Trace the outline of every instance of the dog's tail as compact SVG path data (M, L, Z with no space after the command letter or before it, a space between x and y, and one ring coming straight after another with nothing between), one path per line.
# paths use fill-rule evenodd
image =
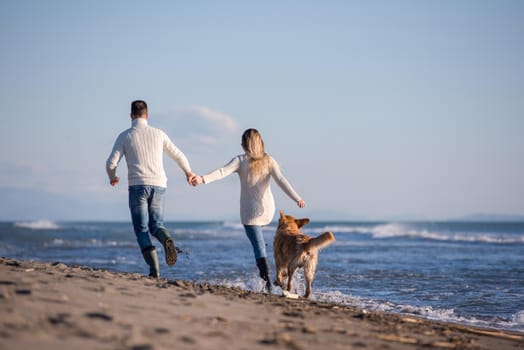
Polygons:
M335 238L332 232L326 232L314 238L313 238L306 243L306 248L313 249L311 248L319 249L323 248L329 245L335 241Z

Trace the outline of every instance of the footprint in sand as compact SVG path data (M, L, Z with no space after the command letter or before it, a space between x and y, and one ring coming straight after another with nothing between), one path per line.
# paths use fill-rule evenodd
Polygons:
M96 285L94 286L90 286L84 287L85 290L95 292L104 292L106 291L106 287L102 285Z
M18 289L14 292L18 295L28 295L32 294L32 291L29 289Z
M292 317L304 318L304 314L302 312L298 311L283 311L283 313L281 313L285 316Z
M304 323L296 320L283 319L278 321L280 327L288 331L297 331L304 327Z
M148 344L142 344L138 345L135 345L131 347L131 350L152 350L155 348L152 345Z
M113 320L113 317L104 313L98 312L89 312L91 313L86 313L85 316L94 319L98 319L110 322Z
M160 328L155 328L154 331L156 334L165 334L170 333L170 330L166 328L164 328L158 327Z
M290 349L302 349L302 347L294 340L290 334L286 333L276 333L275 335L269 336L258 341L260 344L269 345L283 345Z
M178 295L183 298L197 298L197 295L193 293L185 293Z
M195 344L196 342L197 341L193 338L189 336L183 336L179 338L181 339L180 340L184 342L184 343L191 344Z
M69 313L57 313L59 314L53 316L49 316L48 319L49 322L54 325L59 325L61 324L70 326L71 324L70 320L69 319L72 315Z
M6 280L0 280L0 285L15 285L16 283L17 282Z

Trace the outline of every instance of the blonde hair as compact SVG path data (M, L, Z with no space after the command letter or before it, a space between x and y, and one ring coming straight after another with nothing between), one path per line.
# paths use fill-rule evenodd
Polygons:
M242 136L242 146L249 161L249 167L248 180L251 184L255 184L263 177L269 173L269 156L265 153L263 140L257 129L247 129Z

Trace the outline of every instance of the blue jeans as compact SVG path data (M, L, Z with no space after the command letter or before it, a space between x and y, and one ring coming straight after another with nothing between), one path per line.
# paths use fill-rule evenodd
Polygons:
M164 228L163 224L164 208L164 196L166 188L162 187L145 185L135 185L129 187L129 205L134 231L139 245L142 252L153 247L149 234L156 236L158 228Z
M255 254L255 259L263 258L267 257L265 241L264 240L262 232L262 226L252 225L244 225L245 230L246 234L250 241L253 248L254 256Z

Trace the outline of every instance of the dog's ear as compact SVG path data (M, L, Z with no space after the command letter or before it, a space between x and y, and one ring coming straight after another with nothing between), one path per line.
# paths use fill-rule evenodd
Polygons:
M286 217L283 211L281 209L280 212L280 218L281 220L285 220Z
M301 219L296 219L295 221L298 227L299 228L300 228L304 226L310 222L310 219L308 218L305 218Z

